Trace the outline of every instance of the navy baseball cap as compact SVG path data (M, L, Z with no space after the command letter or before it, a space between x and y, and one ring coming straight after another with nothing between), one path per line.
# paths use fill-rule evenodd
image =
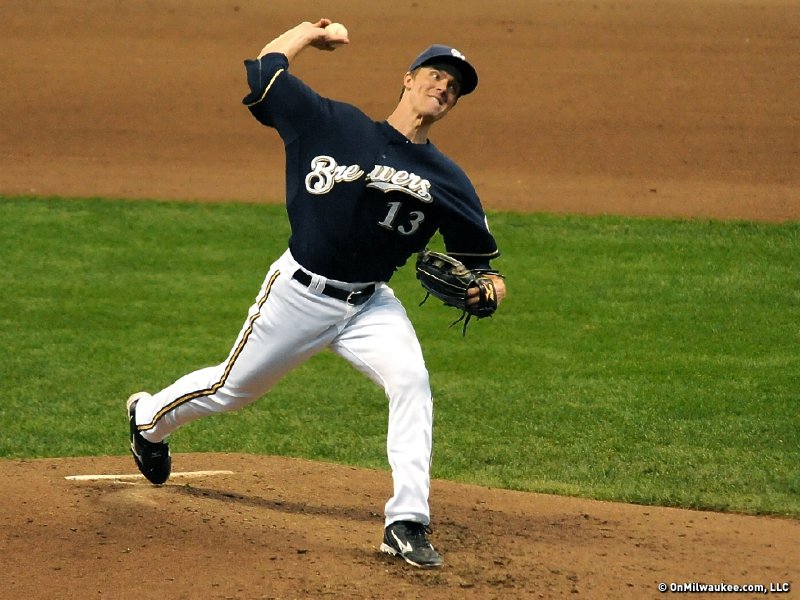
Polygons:
M478 81L477 72L462 53L456 49L449 46L438 44L434 44L421 53L411 64L408 71L413 71L420 67L436 63L444 63L452 65L460 72L461 76L460 80L461 86L460 95L466 95L472 92L476 88Z

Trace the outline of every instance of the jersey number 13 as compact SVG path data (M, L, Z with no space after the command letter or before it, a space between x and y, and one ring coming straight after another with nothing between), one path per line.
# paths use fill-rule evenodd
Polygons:
M413 235L419 228L426 216L420 211L410 211L407 221L403 221L398 224L396 222L402 203L397 201L387 203L389 209L385 218L377 224L392 231L396 230L403 235Z

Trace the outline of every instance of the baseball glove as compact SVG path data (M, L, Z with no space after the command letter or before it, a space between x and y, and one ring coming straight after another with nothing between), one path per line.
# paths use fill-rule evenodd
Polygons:
M471 317L482 318L491 316L497 310L497 299L493 282L482 272L469 270L458 260L446 254L425 249L418 254L416 265L417 278L427 293L421 304L425 302L431 295L439 299L447 306L454 307L462 311L462 316L450 326L466 318L464 325L464 335ZM473 287L479 290L478 302L467 305L467 291Z

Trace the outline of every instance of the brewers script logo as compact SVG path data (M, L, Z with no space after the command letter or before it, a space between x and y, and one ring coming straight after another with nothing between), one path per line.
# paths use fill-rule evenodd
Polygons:
M383 165L376 165L366 176L366 186L386 192L397 191L410 195L426 203L432 202L430 191L431 184L428 180L410 172ZM311 170L305 178L305 185L308 192L315 195L328 194L336 183L355 181L364 175L364 170L358 165L338 165L333 157L322 155L314 158L311 162Z

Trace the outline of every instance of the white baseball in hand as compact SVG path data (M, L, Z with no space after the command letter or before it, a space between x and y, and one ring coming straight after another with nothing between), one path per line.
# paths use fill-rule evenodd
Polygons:
M326 30L333 35L340 37L348 37L348 32L345 26L340 23L335 22L330 24L325 27ZM333 46L339 46L344 42L329 42Z

